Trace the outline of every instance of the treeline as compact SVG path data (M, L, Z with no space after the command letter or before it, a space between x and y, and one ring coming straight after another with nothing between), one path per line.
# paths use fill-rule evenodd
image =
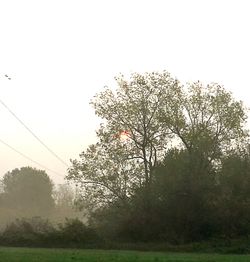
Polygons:
M76 183L81 190L82 203L89 207L90 225L95 228L102 238L113 241L132 242L165 242L178 244L215 239L229 240L248 237L250 233L250 167L249 134L245 127L247 118L246 110L242 102L234 99L231 93L216 83L205 85L198 81L185 86L165 72L160 73L132 74L129 81L122 76L116 78L118 86L116 90L107 88L95 96L91 103L94 107L97 115L104 120L97 132L98 142L88 147L80 156L80 160L73 160L67 178Z

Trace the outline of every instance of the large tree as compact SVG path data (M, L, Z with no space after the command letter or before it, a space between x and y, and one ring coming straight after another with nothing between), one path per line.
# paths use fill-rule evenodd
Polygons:
M142 74L134 73L129 80L125 80L123 76L117 77L118 88L114 91L108 89L95 96L92 102L97 115L106 121L105 130L105 134L110 141L115 139L114 134L118 134L125 131L129 139L127 142L127 154L129 159L134 158L142 160L144 168L144 177L146 185L151 183L153 167L156 165L158 158L169 142L169 130L165 128L163 124L158 121L159 114L165 106L166 102L172 98L179 89L179 84L177 80L172 78L169 73L165 71L160 74L156 72Z
M170 132L159 120L160 113L164 108L165 104L171 97L178 87L179 83L165 71L161 73L154 72L142 75L134 73L128 81L122 75L116 78L118 89L114 91L108 88L102 92L96 95L92 101L96 114L106 122L104 123L97 132L99 142L95 145L90 146L86 151L81 154L81 161L74 160L72 168L70 169L68 178L84 185L84 191L90 194L96 193L102 198L111 200L112 196L122 200L134 193L134 189L142 187L149 188L152 181L153 169L156 165L158 160L163 156L165 147L169 144Z
M234 144L238 143L247 135L243 128L246 120L246 114L242 103L233 99L232 95L219 85L215 84L204 86L200 82L192 83L187 87L181 85L178 80L171 77L167 72L158 73L132 74L128 81L122 76L116 78L118 87L116 90L109 88L96 95L92 101L96 114L104 120L97 134L99 140L97 144L89 146L87 150L80 155L80 160L73 160L69 173L68 178L80 184L88 199L95 199L97 203L102 203L104 199L108 202L119 199L123 202L139 191L144 190L145 197L150 197L151 186L154 179L154 169L163 158L167 149L172 147L185 148L189 155L189 168L188 172L196 174L208 174L209 167L219 163L221 154Z

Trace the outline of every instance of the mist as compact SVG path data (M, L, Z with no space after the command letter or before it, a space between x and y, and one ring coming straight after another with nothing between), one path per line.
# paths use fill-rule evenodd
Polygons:
M45 171L36 169L31 167L21 167L23 168L13 170L6 173L0 181L0 231L4 230L7 226L16 221L22 219L31 220L35 218L36 220L41 219L45 221L49 221L55 227L59 224L65 222L65 219L78 219L84 221L86 220L85 216L82 211L77 210L75 206L75 202L77 198L77 192L73 185L67 184L62 184L54 185L52 181L46 173Z

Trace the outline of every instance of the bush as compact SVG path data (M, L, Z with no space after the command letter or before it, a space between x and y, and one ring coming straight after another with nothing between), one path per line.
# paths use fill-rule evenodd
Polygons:
M32 246L40 244L42 239L47 235L54 231L54 227L50 224L48 220L43 219L39 217L34 217L30 219L21 218L23 219L16 219L16 221L9 224L6 227L3 231L0 238L0 243L3 245L26 246Z
M59 226L57 233L57 239L60 244L68 246L73 246L82 247L86 245L87 244L93 244L97 242L99 242L99 238L96 232L91 228L87 226L82 222L78 219L68 219L66 218L65 224L61 224L57 225Z
M66 219L65 223L57 226L53 226L50 222L39 217L35 217L30 219L18 219L14 222L10 223L3 231L0 236L0 245L7 246L29 246L52 247L84 247L88 246L93 245L100 242L99 238L95 231L89 227L83 224L80 220L76 219Z

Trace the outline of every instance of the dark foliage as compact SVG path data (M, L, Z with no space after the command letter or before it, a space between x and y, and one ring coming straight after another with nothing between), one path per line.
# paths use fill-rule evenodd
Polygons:
M136 242L166 242L179 245L181 244L202 241L208 241L212 239L222 239L226 240L244 238L249 237L250 231L250 159L249 154L233 153L229 154L221 160L220 168L216 168L208 163L205 169L201 169L197 172L196 162L190 162L190 156L187 151L174 149L168 152L163 162L154 169L154 179L150 193L145 202L145 191L142 189L137 191L135 195L129 199L127 205L124 205L118 201L100 209L96 210L92 216L92 224L105 239L109 241Z
M14 222L10 223L3 231L0 235L0 245L5 246L24 246L57 247L87 247L96 244L100 243L100 239L95 231L91 228L83 224L80 220L76 219L66 219L65 224L60 224L56 226L51 224L48 220L45 220L39 217L35 217L31 219L18 219Z
M198 81L184 86L177 79L173 79L167 71L160 73L154 72L142 74L132 74L129 80L122 76L117 78L118 89L108 88L96 95L92 101L96 114L104 120L97 132L98 142L80 154L80 159L73 160L67 179L76 182L81 190L82 199L92 208L91 223L106 241L147 242L166 242L180 245L193 242L208 241L212 239L230 239L247 238L250 232L250 155L247 147L249 132L245 130L247 112L242 102L234 99L231 93L216 83L205 85ZM122 140L124 131L126 135L125 141Z

